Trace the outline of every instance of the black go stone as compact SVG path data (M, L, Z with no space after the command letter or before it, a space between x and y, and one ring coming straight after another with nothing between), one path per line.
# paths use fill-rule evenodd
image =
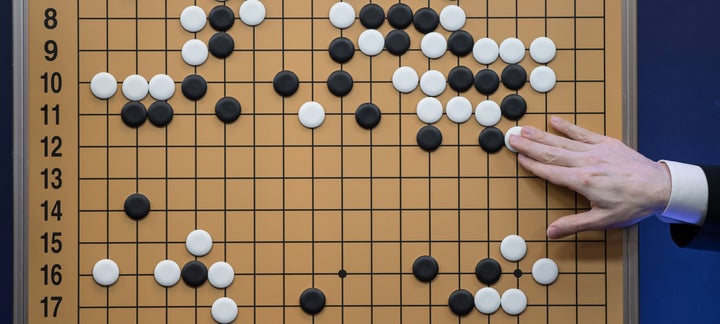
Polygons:
M369 29L376 29L380 27L383 23L385 19L385 13L382 7L374 3L366 4L360 11L359 16L360 23L365 27Z
M347 72L342 70L338 70L333 72L328 76L327 83L328 88L330 92L339 97L345 96L352 90L353 86L353 81L352 76Z
M502 83L510 90L518 90L524 86L527 80L527 74L524 68L518 64L510 64L504 68L501 74Z
M439 271L439 266L437 262L433 257L425 255L426 256L421 256L416 259L413 264L413 273L415 277L419 280L423 282L429 282L433 280L437 275Z
M502 273L501 265L495 260L490 258L486 258L479 261L475 269L475 273L478 280L484 284L489 285L496 283L499 279Z
M495 153L499 151L504 145L504 136L501 130L495 127L491 126L492 127L487 127L481 131L478 141L481 148L488 153Z
M516 94L512 94L505 97L502 101L500 105L502 115L511 120L518 120L523 117L526 112L527 108L527 104L524 98Z
M133 128L137 128L143 124L147 118L147 111L144 105L140 102L132 101L127 103L122 107L121 112L121 118L126 125Z
M475 76L474 84L477 91L485 95L490 95L494 93L498 88L500 83L500 79L495 71L486 68L479 71Z
M363 103L356 109L355 114L356 121L362 128L367 129L372 129L377 126L381 119L381 112L378 106L372 103Z
M193 260L194 261L190 261L184 265L181 271L181 276L183 280L188 286L193 287L198 287L202 285L207 279L208 269L202 262Z
M301 293L300 300L300 305L303 311L311 315L317 314L324 309L326 302L326 298L323 292L316 288L308 288Z
M241 111L241 105L237 99L228 96L223 98L219 99L215 106L215 114L222 122L227 123L232 123L240 117Z
M329 54L334 61L338 63L345 63L351 60L355 52L355 48L353 43L350 39L343 37L339 37L330 42L329 49Z
M395 55L401 55L405 54L408 50L410 46L411 41L409 36L406 31L399 29L390 31L385 38L385 46L388 52Z
M150 211L150 202L148 198L144 195L139 193L133 193L127 197L124 203L124 210L127 216L135 220L140 220L146 217Z
M472 311L475 307L474 298L473 294L468 291L464 289L458 289L451 293L448 300L448 305L452 312L460 316L466 315Z
M173 109L171 105L165 101L156 101L149 106L148 111L148 119L154 126L161 127L167 126L172 120L174 115Z
M407 5L403 3L398 3L391 6L388 11L387 16L388 22L393 28L402 29L406 28L412 23L413 19L413 13L411 8Z
M416 11L413 17L413 24L418 31L424 34L429 33L433 31L438 27L439 23L439 16L437 12L430 8L426 7L420 9Z
M468 90L473 86L474 82L474 76L472 71L468 67L464 66L457 66L452 68L448 74L448 82L450 87L454 90L458 92L464 92Z
M224 32L218 32L213 35L209 40L208 45L209 52L216 57L222 59L227 57L233 53L234 47L234 41L232 37L228 34Z
M437 149L441 145L442 141L442 134L440 130L434 126L430 125L426 125L421 128L418 132L416 138L418 144L422 149L426 151L431 152Z
M273 82L273 86L275 91L283 97L287 97L292 95L298 90L299 86L299 80L297 76L293 71L285 70L280 72L274 77Z
M235 16L233 11L230 7L223 5L219 5L210 10L208 17L209 23L215 30L220 31L225 31L229 29L233 26L235 20Z
M201 76L196 74L189 75L182 81L181 88L183 95L187 98L195 101L200 99L206 94L207 90L207 83L205 79Z
M459 30L452 33L448 39L448 48L450 52L459 57L463 57L469 55L473 50L474 44L474 40L471 34L463 30Z

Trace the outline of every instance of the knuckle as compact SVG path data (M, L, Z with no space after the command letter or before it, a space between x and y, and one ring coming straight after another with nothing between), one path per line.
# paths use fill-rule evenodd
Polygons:
M582 129L576 129L575 133L578 139L583 142L587 142L591 138L590 134Z
M544 140L548 137L548 133L545 132L541 130L534 132L533 133L532 137L535 139L540 140Z
M541 153L540 157L543 162L550 164L555 164L553 163L557 161L557 154L552 150L543 150Z
M596 165L600 163L602 161L600 156L595 155L591 154L587 154L583 159L585 161L583 161L585 165Z
M625 146L625 144L621 141L617 139L609 137L604 137L604 139L607 143L611 145L611 147L617 148Z
M594 183L594 178L591 173L586 172L579 175L580 181L580 182L584 188L593 187Z

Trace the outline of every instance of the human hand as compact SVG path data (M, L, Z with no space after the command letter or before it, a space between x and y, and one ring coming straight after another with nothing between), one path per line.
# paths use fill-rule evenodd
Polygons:
M670 170L662 163L651 161L619 140L591 132L558 117L551 117L551 128L568 137L557 136L529 126L523 126L521 136L511 134L509 142L518 152L518 163L532 173L555 184L567 187L587 198L592 208L588 211L562 217L548 226L547 237L554 239L589 230L598 230L632 225L646 217L663 212L669 200L671 188Z

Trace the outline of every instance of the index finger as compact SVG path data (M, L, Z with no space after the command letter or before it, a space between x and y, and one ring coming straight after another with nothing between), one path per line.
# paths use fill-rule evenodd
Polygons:
M572 151L558 146L548 145L544 143L526 138L522 136L511 135L509 140L512 146L520 153L536 161L549 165L554 165L570 167L577 166L581 160L578 152Z
M549 181L555 184L573 189L575 187L571 170L571 168L562 166L547 164L537 161L526 155L521 153L522 154L518 154L518 163L527 170L539 177Z
M571 123L564 119L559 117L553 116L551 119L551 126L556 130L574 140L590 144L597 144L603 141L605 137L602 135L592 132L581 127Z
M546 132L531 126L522 126L522 136L536 142L551 146L558 147L572 151L580 152L589 150L592 147L586 143L573 140L563 136L560 136Z

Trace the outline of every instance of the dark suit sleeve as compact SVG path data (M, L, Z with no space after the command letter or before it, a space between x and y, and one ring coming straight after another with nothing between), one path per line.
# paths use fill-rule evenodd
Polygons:
M696 249L713 250L720 251L720 166L700 166L704 171L708 184L708 205L706 217L702 226L686 224L670 224L670 230L672 239L678 246Z

